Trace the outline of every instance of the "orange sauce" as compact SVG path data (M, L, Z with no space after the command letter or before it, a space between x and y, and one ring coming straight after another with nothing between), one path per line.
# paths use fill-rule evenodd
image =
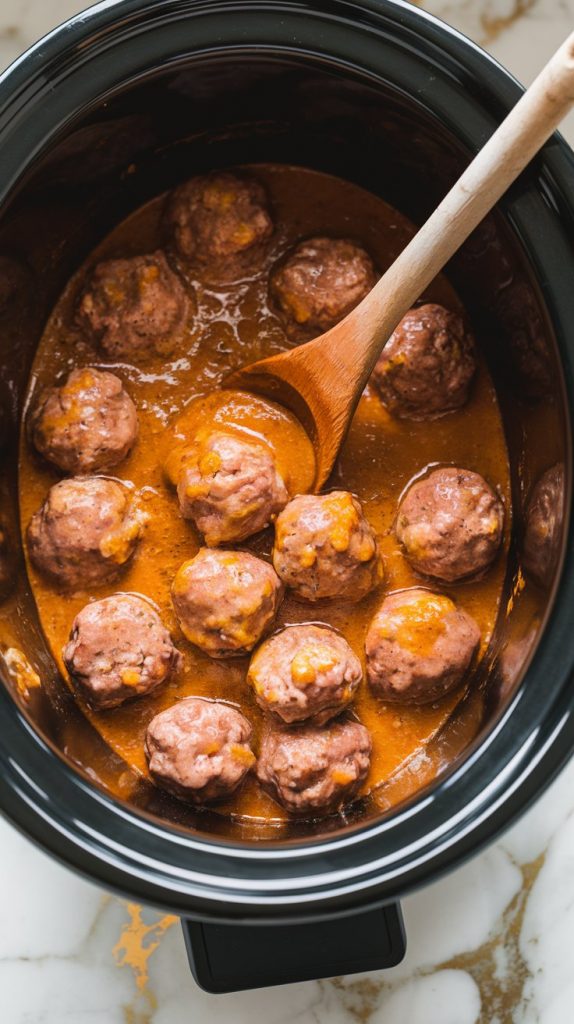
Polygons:
M145 594L155 602L184 657L184 669L159 692L114 710L95 712L79 700L82 710L112 750L139 776L148 775L142 745L147 724L156 713L192 693L238 702L259 733L262 719L246 683L247 657L216 662L189 644L177 626L168 591L179 566L196 553L201 541L191 523L182 520L169 476L176 472L178 452L198 423L208 420L252 436L273 448L292 494L310 488L313 458L305 435L290 415L251 396L235 396L214 390L233 369L289 346L280 322L266 300L269 267L299 239L320 233L359 239L371 253L382 273L413 234L413 226L383 201L344 181L298 168L258 165L253 172L268 187L276 228L269 252L250 278L217 289L198 278L192 281L198 311L180 348L170 356L152 357L137 365L107 361L74 326L74 304L88 268L101 259L149 252L162 244L161 221L163 198L152 201L114 229L66 288L45 330L31 375L29 400L75 367L89 365L112 370L122 378L138 409L140 432L134 451L116 470L118 477L131 482L140 492L150 519L135 558L118 583L71 595L60 592L29 565L28 570L45 636L64 675L61 653L74 617L87 601L121 590ZM503 429L494 388L485 365L481 362L469 403L461 410L436 421L417 423L391 418L372 389L364 393L329 486L356 492L379 537L385 564L385 578L380 588L357 605L339 602L305 605L287 594L277 624L311 621L329 623L340 630L362 658L366 630L385 593L421 583L404 558L392 532L398 500L407 483L434 463L451 463L480 472L502 494L507 513L506 538L510 519L509 467ZM389 779L433 737L459 702L465 687L435 705L420 707L387 705L373 696L363 681L353 708L373 736L373 758L366 791ZM496 620L505 572L506 548L484 578L442 589L478 620L484 653ZM59 475L31 451L23 431L20 471L21 522L24 529ZM223 813L282 821L286 814L261 791L252 776L229 805L218 808ZM459 300L444 277L438 277L423 298L460 309ZM240 545L268 559L272 548L272 529ZM125 792L125 769L120 781L108 783L119 795ZM428 771L421 766L420 784L426 784ZM82 759L90 765L89 748Z
M312 490L315 473L315 461L311 442L299 422L284 408L253 394L225 388L211 393L192 402L170 428L166 442L164 467L167 479L177 487L181 465L190 442L194 438L201 439L221 430L270 449L274 455L277 466L291 496Z

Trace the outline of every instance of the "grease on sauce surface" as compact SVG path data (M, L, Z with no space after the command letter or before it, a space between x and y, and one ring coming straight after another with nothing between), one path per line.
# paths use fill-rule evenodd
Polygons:
M161 245L162 196L134 213L106 238L68 286L49 321L37 353L31 379L31 399L79 365L114 371L124 382L138 409L140 432L134 451L114 472L137 489L150 519L134 560L116 584L94 588L91 593L63 594L28 566L43 629L62 672L61 652L75 615L90 598L100 598L117 591L142 593L154 601L184 656L184 668L161 691L112 711L96 712L76 699L105 742L138 774L148 776L143 747L146 725L155 714L185 696L200 695L237 702L255 726L256 743L262 720L246 682L248 657L216 662L192 646L179 630L170 600L170 585L180 565L195 555L201 542L191 523L182 520L168 475L173 475L182 443L199 416L258 438L273 447L292 494L308 488L312 471L307 440L289 415L247 395L238 402L226 392L212 392L233 369L291 346L267 298L268 269L298 240L318 234L356 238L371 252L380 273L392 262L415 231L408 221L378 198L344 181L302 169L261 165L252 169L269 191L276 230L266 256L250 278L216 288L194 277L197 312L184 341L170 357L153 356L138 365L108 361L74 326L73 307L87 270L101 259L146 253ZM435 464L454 464L480 472L499 492L505 502L507 539L510 519L509 468L503 429L493 384L481 360L469 403L460 411L426 423L391 418L372 389L366 389L328 487L348 489L357 494L379 538L385 566L384 584L356 606L334 601L307 605L286 596L276 626L307 621L329 623L341 631L364 663L364 637L372 617L386 593L422 583L405 560L392 532L399 497L410 481ZM460 701L464 687L435 705L420 707L387 705L374 697L363 681L353 708L373 736L373 756L366 791L387 780L421 752ZM485 651L495 623L505 575L505 548L484 578L441 589L478 621ZM23 530L59 475L30 450L23 433L20 474L20 505ZM219 807L221 813L282 821L286 814L249 779L232 801ZM445 278L439 277L425 292L424 299L460 310L460 302ZM269 560L273 537L271 529L239 545ZM421 758L420 785L428 781L428 764ZM110 788L125 794L125 780ZM393 790L398 801L403 794L400 785ZM84 763L90 765L90 751L86 749Z

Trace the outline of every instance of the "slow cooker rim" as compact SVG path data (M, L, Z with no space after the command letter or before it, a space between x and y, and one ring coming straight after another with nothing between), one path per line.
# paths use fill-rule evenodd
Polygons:
M50 824L50 837L43 831L41 822L47 820L45 808L41 807L36 779L31 778L26 781L23 774L18 779L18 765L7 761L8 775L3 774L0 786L1 804L15 823L56 855L116 890L136 892L142 900L173 909L181 909L186 894L177 892L176 887L157 886L151 877L137 877L131 872L113 865L109 849L103 861L91 851L85 838L54 820ZM46 50L52 47L57 54L62 32L69 44L75 46L93 31L94 24L91 18L108 26L118 7L133 12L143 11L147 6L145 0L115 0L117 2L101 4L67 23L33 48L31 52L18 60L13 69L0 79L0 104L5 85L10 83L9 75L16 72L26 80L26 59L37 60L41 68ZM405 21L420 30L421 20L426 24L431 35L437 34L444 49L446 42L458 54L462 48L470 46L476 61L495 71L498 78L498 104L503 106L508 101L509 85L515 97L518 88L507 73L475 46L469 43L458 33L444 26L431 16L414 10L404 3L385 0L379 3L364 0L363 5L353 5L352 13L365 9L379 13L383 10L389 15L398 8L401 12L401 23ZM566 740L570 746L572 727L567 716L563 721L561 729L556 731L553 744L546 751L541 736L538 745L541 758L538 762L538 775L543 774L545 784L550 780L546 773L558 771L567 753ZM551 144L545 160L554 182L560 186L562 177L572 172L571 159L565 150L564 144L554 140ZM476 822L472 823L472 848L458 836L456 853L449 847L450 857L435 858L433 875L448 870L454 860L458 861L478 848ZM261 859L257 854L265 854L266 860L278 863L298 855L302 849L298 847L282 848L269 851L242 850L239 846L235 850L237 857L245 852L245 860L252 863ZM84 783L83 792L78 793L78 799L93 798L94 794L108 807L108 813L114 813L124 819L132 817L141 829L141 817L126 811L125 807ZM436 790L454 785L456 778L460 779L484 753L484 745L447 778L436 783ZM521 791L521 805L513 808L513 818L523 810L525 801L531 801L540 790L540 784L533 785L534 769L523 780ZM6 693L2 692L2 701L15 712L20 726L25 725L29 740L34 744L43 743L40 736L32 730L29 723ZM489 827L484 826L479 843L483 845L510 820L506 813L495 826L496 816L489 812L487 819ZM325 846L332 851L337 844L328 838L303 845L304 856L318 856ZM361 842L379 830L380 826L364 825L341 845L348 847L353 843ZM381 890L375 882L366 889L365 901L389 899L393 891L388 885ZM196 893L186 903L186 911L191 912L202 906L201 915L206 917L206 911L213 901L213 896L204 899ZM84 781L45 745L41 756L53 759L76 784ZM399 886L400 892L429 880L428 861L425 874L417 880L415 872L407 883L404 871ZM337 905L338 913L344 906L344 897L333 898L332 889L330 895L317 897L325 910L328 905ZM199 840L198 844L212 851L229 853L231 844ZM275 920L278 918L278 902L276 898L263 907L259 906L258 912L272 912ZM516 695L512 707L508 709L500 724L500 728L523 699L524 689ZM266 4L266 8L301 8L300 4ZM352 892L353 909L361 900L358 888ZM170 7L197 7L201 4L170 4ZM256 2L239 5L256 9L262 6ZM302 915L299 907L287 914L290 920L293 914ZM286 889L286 898L293 899L293 889ZM572 204L567 195L563 195L569 206L572 218ZM78 851L82 852L83 864L78 865ZM239 915L237 903L230 919ZM558 735L564 739L558 752ZM349 9L348 4L329 5ZM235 6L227 3L214 6ZM174 901L165 898L168 892ZM543 762L546 771L539 770ZM495 91L491 81L490 92ZM188 839L187 845L196 845ZM223 893L216 900L223 900ZM251 906L255 914L255 902ZM6 786L8 776L11 784ZM297 898L303 900L299 891ZM36 804L33 796L36 789ZM549 758L553 751L554 759Z

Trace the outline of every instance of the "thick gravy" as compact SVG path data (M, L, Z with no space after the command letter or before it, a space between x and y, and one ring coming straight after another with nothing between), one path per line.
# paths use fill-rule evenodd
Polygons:
M110 234L71 281L48 322L37 353L30 382L29 400L80 365L112 370L122 378L138 410L140 431L134 451L118 468L116 475L139 490L149 521L136 556L119 582L84 593L65 594L28 566L39 614L48 643L65 676L61 653L75 615L89 600L123 590L151 597L184 656L184 668L159 692L110 711L94 711L78 697L82 710L112 750L136 775L147 776L143 737L150 718L183 696L202 695L236 702L259 731L262 717L245 682L248 658L214 661L185 640L175 620L169 590L178 567L197 552L201 540L191 524L182 519L168 475L180 442L197 412L196 398L209 395L208 412L219 423L233 423L235 430L266 438L276 452L279 466L293 494L311 488L314 463L308 440L292 416L253 397L215 391L231 370L289 346L280 321L267 302L268 269L299 239L318 234L357 238L371 254L382 273L413 234L413 226L383 201L344 181L300 168L268 165L252 169L269 191L276 228L267 256L256 273L236 284L215 287L198 278L192 281L198 309L184 341L170 357L151 357L137 365L109 362L79 333L72 316L77 294L90 267L101 259L150 252L163 243L161 224L163 196L137 211ZM495 391L486 367L481 360L469 403L461 410L433 421L415 422L391 418L374 390L366 389L329 485L354 491L379 537L386 574L382 587L355 606L336 601L305 606L288 594L279 612L278 625L310 621L328 623L341 630L361 658L368 624L385 593L421 583L403 556L392 531L398 500L407 484L435 464L456 464L479 472L498 490L506 509L506 537L510 520L509 468L504 434ZM373 757L364 792L373 791L421 753L461 699L466 685L435 705L420 707L384 704L362 682L353 710L373 736ZM497 617L505 572L506 546L484 578L442 588L476 619L482 632L481 654L486 650ZM20 503L23 531L59 474L33 452L23 430L20 471ZM250 777L232 801L218 807L219 813L280 822L288 816ZM423 297L457 310L461 304L446 279L440 276ZM272 543L272 529L238 545L269 559ZM110 784L117 793L125 792L125 771L122 779ZM420 785L429 780L421 759ZM90 766L88 746L80 759Z

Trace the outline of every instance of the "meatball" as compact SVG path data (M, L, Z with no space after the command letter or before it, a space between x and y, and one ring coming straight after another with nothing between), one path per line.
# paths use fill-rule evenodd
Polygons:
M288 724L306 721L322 726L350 703L362 679L361 663L344 638L330 628L308 624L289 626L263 643L251 660L247 679L253 687L258 705L279 721Z
M336 810L353 799L369 770L371 751L371 738L366 728L357 721L339 719L321 728L309 725L296 728L277 727L269 730L263 737L257 768L257 774L260 784L275 800L292 813L313 817Z
M248 265L253 256L272 233L273 227L267 204L265 191L261 184L252 178L225 172L220 172L192 179L175 190L168 205L167 223L180 256L192 264L205 268L240 270Z
M44 457L67 473L79 474L106 470L118 464L128 455L137 438L138 424L136 409L119 378L110 373L90 368L73 370L62 386L49 389L42 394L31 419L31 438L35 447Z
M299 597L309 601L336 598L358 601L381 581L383 573L375 532L366 519L358 500L347 491L336 491L323 495L302 495L295 497L277 517L273 562L278 575Z
M526 524L523 559L526 572L541 585L548 585L552 579L559 557L564 506L564 466L559 464L546 471L534 486L526 511Z
M147 600L131 594L117 594L88 604L75 617L68 644L63 648L63 658L70 675L77 683L91 705L97 708L114 708L127 701L151 692L165 682L172 672L179 667L181 658L159 616Z
M235 791L255 763L255 757L250 747L252 728L247 719L235 708L225 703L193 697L181 701L154 717L147 728L145 747L150 773L157 784L177 797L198 804L202 804L226 798Z
M238 542L265 528L288 502L288 495L284 482L279 473L272 452L264 445L245 441L233 435L217 432L209 435L205 441L197 443L185 455L178 485L178 497L182 516L193 521L209 546L217 546L225 542Z
M366 639L367 679L374 693L386 701L419 705L430 703L439 699L460 684L469 668L480 642L480 630L473 618L464 611L459 609L449 597L418 588L390 594L384 601L370 624Z
M297 339L317 335L329 329L346 316L368 293L376 283L377 277L371 258L361 246L349 240L317 237L300 243L282 264L275 269L270 280L270 294L280 311L288 333Z
M78 321L99 343L109 358L135 358L155 352L166 354L171 352L183 335L191 313L190 297L181 279L170 267L163 252L159 250L151 254L102 262L95 267L79 302Z
M502 502L482 476L469 470L447 467L436 470L410 487L399 505L395 529L398 540L403 545L406 557L416 571L450 583L486 570L495 558L500 546L503 533L504 511Z
M495 302L494 311L504 331L502 353L507 363L507 371L520 397L540 398L551 393L555 387L552 369L554 362L549 346L548 329L537 298L530 283L513 272L509 276L507 284L499 288Z
M111 479L102 477L77 477L63 480L51 488L45 501L30 522L27 535L29 555L35 566L42 572L66 587L83 589L114 579L133 554L143 528L143 519L134 509L130 492L124 485Z
M272 566L247 552L214 550L202 548L195 557L181 566L174 580L172 588L172 600L179 623L187 639L212 657L223 658L249 652L271 627L283 596L283 587Z
M461 316L435 304L427 304L408 311L392 334L373 372L373 379L387 408L397 416L417 420L430 419L458 409L467 401L470 385L476 370L476 362L474 341Z

